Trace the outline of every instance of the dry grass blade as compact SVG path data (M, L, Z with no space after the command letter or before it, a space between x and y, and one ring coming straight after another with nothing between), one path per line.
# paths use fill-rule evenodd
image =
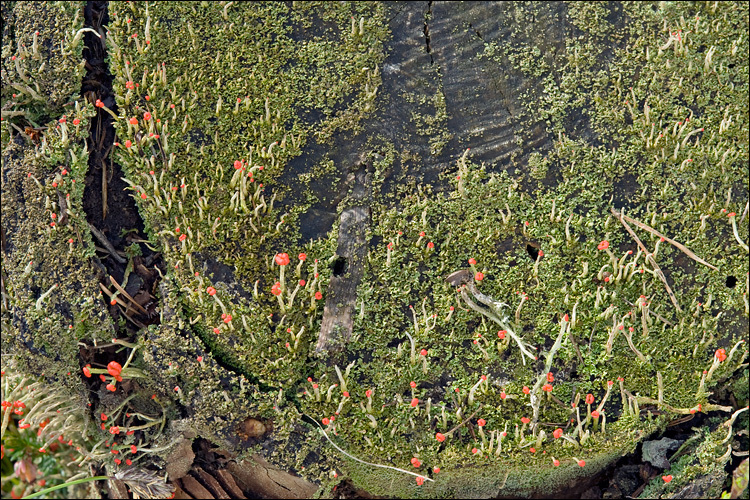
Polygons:
M470 416L463 420L463 421L447 432L444 434L449 435L450 435L459 428L466 424L468 422L476 416L476 415L483 407L484 406L480 404L480 405Z
M678 312L683 312L676 299L676 298L663 273L653 258L651 254L646 248L638 237L624 219L624 216L613 209L612 210L613 215L620 221L631 236L636 242L639 247L645 254L648 261L652 266L656 274L662 281L670 298Z
M624 214L619 214L613 209L611 209L614 215L640 227L663 239L680 250L692 259L714 270L718 270L717 268L699 257L683 245L665 236L658 231L649 226L629 217Z
M107 214L108 210L108 195L107 174L107 170L105 161L102 158L101 162L102 170L102 180L101 184L102 198L102 220L106 219Z
M120 286L114 278L110 274L110 280L114 287L126 298L134 305L136 309L140 311L143 314L147 314L146 310L129 295L125 290L125 289Z
M106 286L100 283L100 289L107 295L110 300L114 299L118 305L122 308L124 313L123 316L132 323L138 328L146 328L143 324L132 317L128 313L132 311L132 309L130 305L124 301L122 299L119 295L115 296Z

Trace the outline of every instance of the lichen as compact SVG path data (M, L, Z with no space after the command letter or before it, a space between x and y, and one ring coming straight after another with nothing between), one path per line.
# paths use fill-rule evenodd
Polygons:
M73 3L54 7L44 4L18 2L14 7L6 25L8 37L3 36L3 99L4 103L2 220L4 253L3 262L3 344L8 351L28 353L22 364L30 373L43 374L70 388L83 391L79 378L70 376L71 370L78 372L79 352L77 342L83 339L111 339L112 323L100 306L98 286L90 268L83 264L93 252L93 245L81 206L88 156L85 143L92 107L67 102L81 78L80 47L74 48L71 34L83 26ZM30 74L27 84L37 89L40 100L24 94L4 99L10 88L6 83L26 81L8 66L13 58L24 60L19 66ZM35 121L51 115L56 117L36 140L19 133L11 140L12 125L35 125ZM32 49L32 29L41 30ZM49 26L61 26L60 32L50 32Z
M525 34L514 44L487 42L480 57L492 78L523 75L529 83L520 92L525 113L514 117L529 135L539 125L557 140L526 159L514 156L517 169L475 163L467 149L432 184L409 177L401 166L422 161L412 150L396 148L381 136L372 138L372 209L352 336L339 354L313 355L337 245L338 221L323 239L304 241L301 221L309 207L323 197L316 183L346 186L347 168L325 157L291 184L290 164L312 144L324 148L339 133L351 138L376 110L386 39L386 9L378 4L164 2L153 4L111 2L108 43L118 109L116 153L150 237L170 269L160 284L161 322L139 332L137 366L151 376L137 387L170 420L164 435L150 437L165 451L185 431L247 454L259 451L271 463L322 484L324 493L343 478L374 495L409 496L529 495L573 479L593 476L677 415L725 409L711 393L739 370L746 381L748 298L747 225L740 222L736 237L728 213L746 221L748 143L747 4L618 4L616 12L600 4L565 6L564 53L555 53L536 31L541 5L512 4L507 14ZM84 225L78 251L67 251L68 228L49 229L42 208L26 205L29 228L17 232L32 252L71 256L64 268L25 275L21 257L2 266L13 286L12 306L3 308L4 335L13 310L37 331L34 343L60 355L56 377L78 364L74 342L111 333L93 277L82 274L93 244ZM418 134L429 135L434 156L450 143L448 108L440 84L432 98L400 96L421 110L410 115ZM71 275L86 285L70 337L66 323L35 314L35 300L54 283L70 283ZM493 307L492 314L479 314L444 277L464 268ZM74 154L84 159L82 148L64 142L60 131L50 134L39 178L53 179L52 167ZM4 151L3 167L38 205L54 190L21 175L26 169L10 163L15 145ZM419 487L411 475L358 463L330 446L309 419L317 420L342 450L365 461L410 470L429 479ZM249 417L273 421L273 432L252 442L237 435L237 425ZM4 202L15 191L3 180L3 226L14 218ZM536 361L524 355L508 329L535 349ZM342 191L329 203L340 212L353 196ZM668 240L682 244L714 268L701 264ZM21 351L21 327L8 336ZM80 303L52 293L56 305ZM643 249L624 226L628 220ZM46 240L31 241L40 230ZM80 192L71 204L80 208Z
M66 113L65 106L73 104L68 100L80 89L80 82L83 75L82 44L81 39L83 24L83 2L40 3L30 2L9 2L7 7L3 7L2 81L3 120L22 117L34 126L44 125L48 119ZM3 144L8 144L8 135L4 126Z

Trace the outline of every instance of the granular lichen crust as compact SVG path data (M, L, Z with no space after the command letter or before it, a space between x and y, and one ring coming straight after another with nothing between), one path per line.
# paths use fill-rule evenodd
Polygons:
M79 343L112 338L112 324L101 306L95 270L86 262L94 250L81 206L88 155L85 140L92 108L69 102L81 79L81 48L74 36L83 25L75 3L53 6L43 3L16 2L4 23L3 49L2 208L3 249L3 352L30 354L20 365L31 373L42 374L69 388L82 391L80 376L71 376L70 372L79 373ZM34 134L16 134L11 126L37 128L36 120L44 120L55 118ZM49 29L58 25L59 32Z
M245 456L258 453L271 464L320 484L324 496L342 479L376 496L531 496L583 483L676 417L699 412L728 412L713 393L729 379L746 377L748 310L747 211L748 111L748 15L747 4L506 4L486 7L499 15L471 24L441 4L425 14L423 33L438 69L386 96L380 96L381 79L398 77L398 69L381 72L388 40L387 20L406 11L378 4L168 2L147 4L112 2L107 40L119 112L115 150L153 246L163 255L167 270L159 286L160 322L138 332L136 367L149 375L137 388L168 423L152 448L163 452L184 436L201 436ZM352 268L361 280L356 293L332 304L351 313L351 338L315 354L331 277L352 278ZM460 88L461 76L481 74L488 86L508 96L503 123L517 129L517 149L487 123L477 97ZM367 252L338 255L343 214L364 198L373 199L361 228ZM333 222L325 237L300 243L308 210L316 202L328 204ZM383 103L402 102L412 136L397 127L372 133L372 125ZM17 295L19 317L34 319L35 302L48 284L42 275L25 282L29 290ZM356 183L358 162L336 141L366 144L367 181ZM463 15L481 17L482 5L455 7ZM453 29L466 44L452 50L446 34ZM428 164L439 176L412 177ZM560 29L551 37L541 36L553 21ZM408 138L424 138L425 148L412 148ZM63 248L62 240L51 238L44 248ZM458 145L480 143L479 153ZM460 123L475 123L471 130L455 130ZM249 420L264 431L247 433ZM456 103L471 105L462 118Z
M82 46L81 39L83 24L83 2L7 2L3 8L2 85L3 119L21 117L43 126L46 120L65 113L63 108L80 88L80 83L83 72ZM7 144L5 135L3 143Z

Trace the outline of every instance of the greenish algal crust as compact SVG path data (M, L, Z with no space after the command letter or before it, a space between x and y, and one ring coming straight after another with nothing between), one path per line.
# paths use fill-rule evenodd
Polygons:
M395 497L407 498L484 498L496 496L532 498L550 490L550 485L572 485L576 482L596 475L618 458L631 451L635 446L631 440L626 446L608 442L606 451L589 453L584 467L580 467L576 462L569 462L558 467L550 468L551 458L547 456L533 456L523 465L488 459L476 461L472 464L441 468L439 473L432 476L436 482L426 482L420 487L412 478L396 471L384 469L376 469L344 459L347 471L351 476L354 482L367 491L380 491L386 489Z
M152 374L151 383L171 421L163 445L189 430L248 454L260 451L270 462L321 483L323 494L343 478L375 495L478 496L524 494L596 473L677 415L716 409L710 392L732 376L746 380L748 301L746 224L739 224L736 238L727 211L739 219L747 203L748 121L747 4L621 4L623 23L610 24L605 6L573 4L567 8L566 53L555 56L540 38L534 45L488 46L482 56L504 70L536 79L526 89L524 124L544 123L558 141L529 159L528 175L493 171L465 154L441 176L447 193L407 177L405 165L420 165L413 152L372 139L382 153L373 163L371 242L357 299L353 335L336 367L312 355L323 309L314 293L326 294L339 224L322 240L299 246L297 218L317 196L313 189L299 193L277 185L281 171L315 133L323 141L373 109L386 31L382 6L369 4L262 4L160 3L150 5L110 3L110 60L121 117L118 123L118 153L152 241L159 245L170 270L161 285L162 323L144 332L138 366ZM469 264L485 278L476 283L480 293L508 304L497 322L470 309L443 277ZM629 224L662 269L681 309L677 308L624 227L609 211L613 207L684 245L718 269L712 271L636 225ZM273 431L262 444L239 442L234 426L248 416L273 419ZM398 467L435 479L418 487L413 476L357 463L337 452L302 415L321 421L329 437L349 453L368 462ZM519 28L532 30L535 5L513 4ZM508 327L536 349L537 361L524 357L510 335L497 336ZM286 216L270 205L276 192L300 201ZM282 280L273 255L282 252L291 256ZM335 166L323 160L315 170L335 177ZM385 191L385 179L392 170L401 183ZM192 409L187 418L176 420L176 404ZM531 242L542 250L534 261L526 250ZM643 414L647 407L666 413L656 419ZM579 114L588 122L566 130ZM728 356L723 362L714 356L720 347ZM300 278L307 282L291 297ZM281 294L270 291L278 280Z
M415 96L413 92L407 91L402 91L402 96L406 102L419 104L417 108L420 112L416 111L412 111L411 116L411 121L414 125L416 132L429 138L430 153L436 156L441 154L447 144L451 140L452 136L447 129L447 123L448 117L444 92L440 82L435 93L431 96L420 94Z

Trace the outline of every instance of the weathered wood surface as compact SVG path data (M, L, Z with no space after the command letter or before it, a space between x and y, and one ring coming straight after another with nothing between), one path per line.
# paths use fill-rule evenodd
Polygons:
M367 249L366 232L370 222L370 169L373 161L369 159L365 161L360 161L348 175L346 184L351 188L352 198L352 206L345 208L340 217L337 252L334 261L334 273L329 283L324 311L316 349L316 353L334 350L351 337L353 325L352 314L356 306L357 288L361 282Z

